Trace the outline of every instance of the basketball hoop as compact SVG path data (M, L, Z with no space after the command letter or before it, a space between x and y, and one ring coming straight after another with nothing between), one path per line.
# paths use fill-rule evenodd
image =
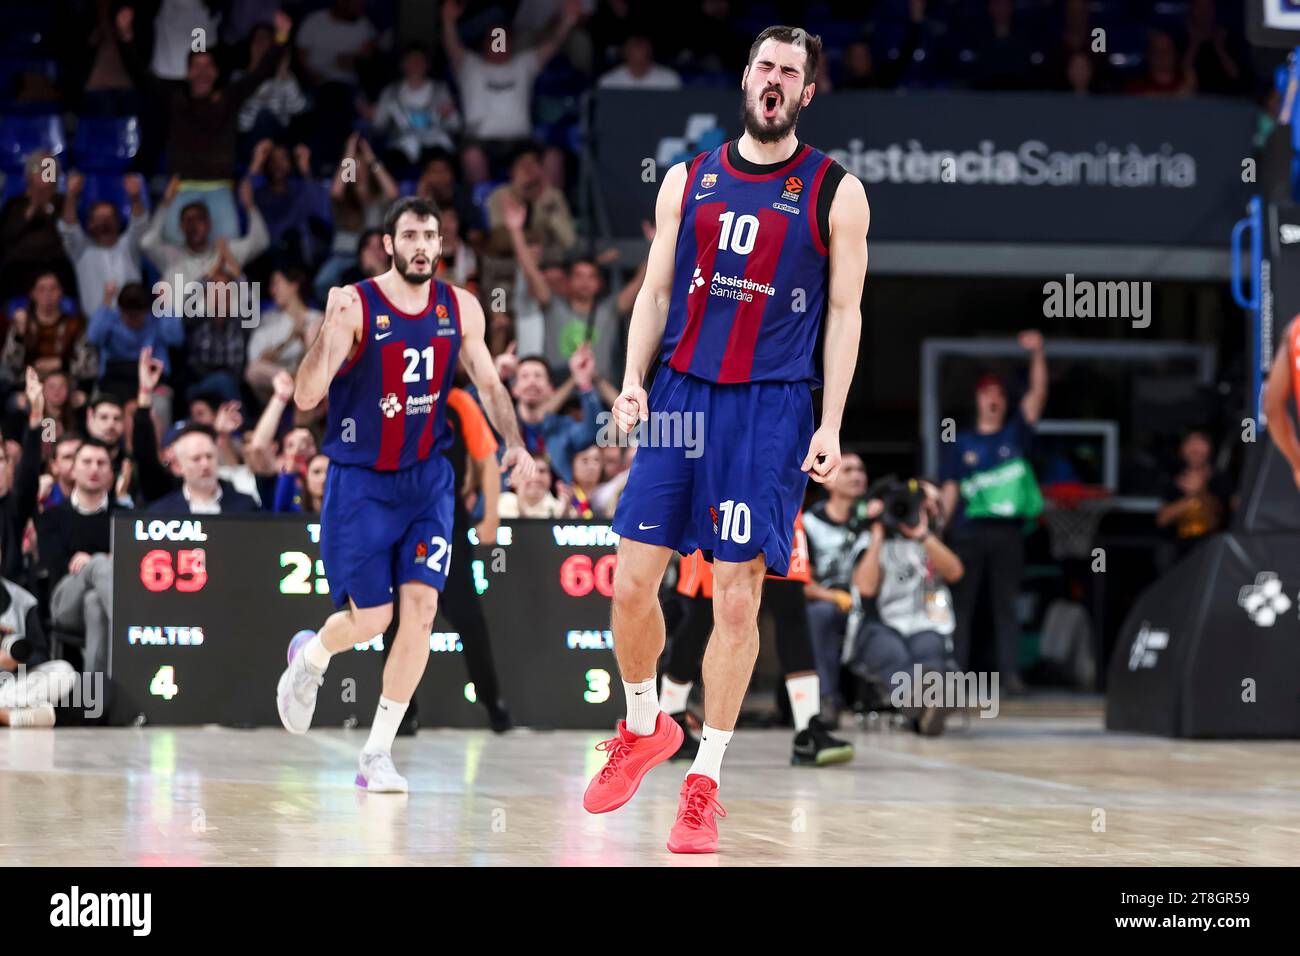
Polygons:
M1051 554L1054 560L1085 559L1091 557L1093 541L1101 519L1110 509L1109 501L1110 493L1105 487L1074 482L1059 482L1041 488L1046 506L1042 514L1049 530Z

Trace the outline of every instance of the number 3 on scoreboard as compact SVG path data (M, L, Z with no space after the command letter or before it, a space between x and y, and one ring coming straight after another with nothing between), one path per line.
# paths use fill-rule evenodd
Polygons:
M589 703L596 704L606 702L610 697L610 674L606 669L595 668L587 671L585 675L588 688L583 694L584 700Z

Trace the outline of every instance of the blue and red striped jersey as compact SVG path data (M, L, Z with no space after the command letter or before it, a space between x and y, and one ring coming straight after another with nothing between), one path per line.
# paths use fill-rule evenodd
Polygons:
M431 279L428 303L419 314L404 313L386 298L373 278L356 284L363 310L363 335L357 350L336 375L329 388L327 430L322 449L332 461L390 471L405 468L442 451L452 440L446 417L447 398L452 387L463 332L453 286Z
M829 273L827 250L817 223L818 195L833 160L807 144L801 145L787 162L762 173L741 171L729 160L727 143L692 160L685 188L675 256L674 282L659 358L678 371L719 383L762 381L806 381L820 385L821 357L817 352L826 305Z

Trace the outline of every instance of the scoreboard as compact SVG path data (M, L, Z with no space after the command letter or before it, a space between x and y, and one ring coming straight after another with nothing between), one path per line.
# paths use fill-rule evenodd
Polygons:
M274 698L290 638L301 629L318 629L333 609L319 547L319 523L297 515L155 517L127 515L113 519L114 600L109 675L113 687L112 722L181 725L280 726ZM517 724L542 728L608 728L623 714L609 622L617 536L604 523L521 519L501 524L495 542L479 544L473 534L453 547L452 560L472 560L472 579L483 600L501 691ZM466 671L460 638L440 612L429 637L430 659L416 696L421 726L487 727L486 714ZM313 726L356 726L370 722L381 687L383 635L376 635L355 650L334 656L320 692Z

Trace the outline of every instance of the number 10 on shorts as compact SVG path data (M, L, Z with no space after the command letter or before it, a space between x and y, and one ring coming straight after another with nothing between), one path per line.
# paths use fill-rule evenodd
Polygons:
M750 511L746 503L728 500L720 503L719 508L722 517L721 528L721 540L728 540L741 544L747 543L750 539L751 527Z

